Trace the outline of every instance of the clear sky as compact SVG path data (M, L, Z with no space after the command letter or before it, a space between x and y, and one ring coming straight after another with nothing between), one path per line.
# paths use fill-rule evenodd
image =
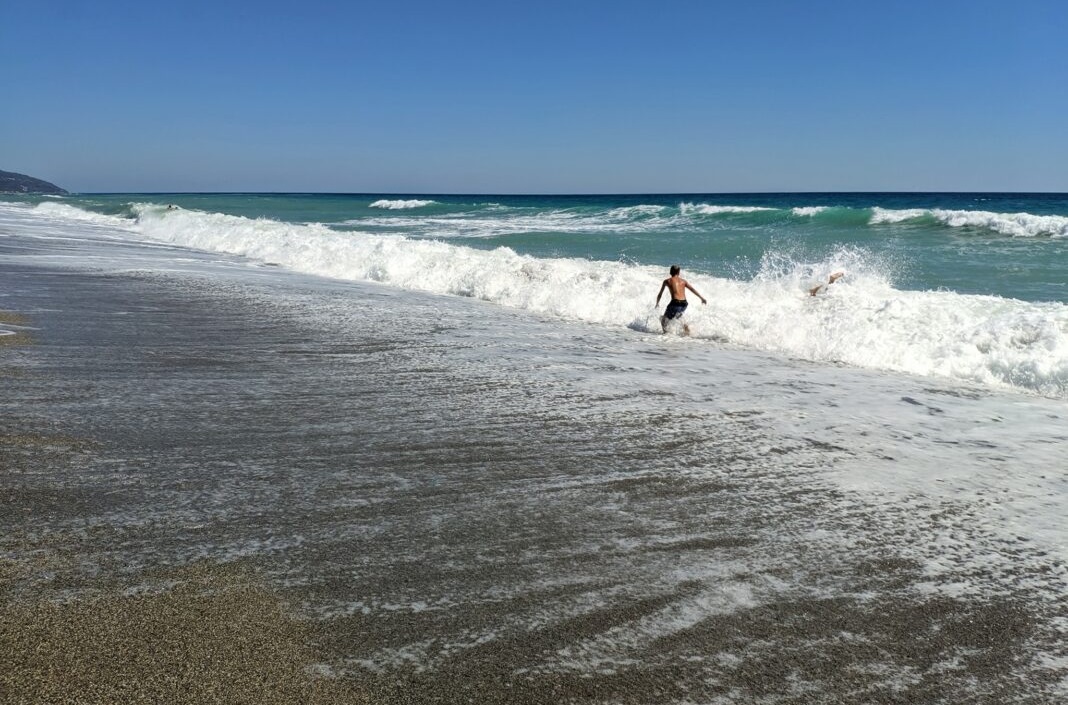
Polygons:
M281 191L551 193L920 190L1028 190L1068 192L1068 3L1062 0L780 1L725 2L540 0L533 2L367 2L182 0L0 2L0 169L30 174L75 191Z

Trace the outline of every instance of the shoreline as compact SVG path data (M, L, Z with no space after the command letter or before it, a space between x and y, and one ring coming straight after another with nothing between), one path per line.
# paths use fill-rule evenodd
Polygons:
M1059 560L1026 543L988 536L973 525L982 508L949 495L866 501L827 481L829 469L860 464L884 471L894 466L871 451L825 441L801 413L811 405L844 404L819 368L807 371L761 356L660 344L493 311L478 303L253 270L206 269L206 274L62 270L0 257L0 270L15 286L11 302L37 326L36 345L7 349L14 383L0 410L0 491L16 514L3 521L5 639L14 651L47 636L46 661L9 667L2 677L25 692L47 670L51 698L116 699L134 686L114 663L95 661L103 649L127 650L152 695L165 698L178 686L210 699L241 696L248 678L267 678L278 697L381 702L661 702L719 698L744 702L1041 702L1062 690L1067 669L1044 662L1062 653ZM769 419L760 399L800 395L783 418ZM908 402L917 430L935 412ZM204 613L227 625L221 632L200 632ZM705 384L692 370L736 369ZM825 423L859 423L845 407ZM635 376L640 359L664 377ZM197 667L204 654L218 654L217 669ZM952 396L927 394L957 414ZM841 379L880 380L843 369ZM511 358L522 349L542 367Z

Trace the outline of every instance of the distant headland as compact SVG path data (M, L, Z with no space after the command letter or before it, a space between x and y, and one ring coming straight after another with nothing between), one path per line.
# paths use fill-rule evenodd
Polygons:
M34 193L66 195L67 191L49 182L22 174L0 170L0 193Z

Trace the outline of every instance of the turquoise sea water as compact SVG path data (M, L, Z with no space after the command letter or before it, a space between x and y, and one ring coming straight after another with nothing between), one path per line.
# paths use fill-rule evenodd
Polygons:
M133 203L175 204L185 209L294 223L320 223L342 232L402 235L414 239L438 239L479 249L507 248L540 258L582 258L666 266L678 262L688 271L741 280L800 262L821 263L844 251L882 271L895 288L911 290L947 290L965 294L986 294L1031 301L1068 301L1068 194L805 193L801 194L706 194L581 196L258 194L85 194L61 199L68 204L100 213L130 217Z

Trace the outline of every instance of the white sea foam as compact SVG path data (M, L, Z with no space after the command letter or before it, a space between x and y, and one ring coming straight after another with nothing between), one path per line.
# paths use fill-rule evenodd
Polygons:
M1000 213L984 211L932 209L893 209L873 208L870 224L896 223L927 218L932 218L941 223L955 228L968 227L983 229L1014 237L1028 237L1045 236L1057 238L1068 237L1068 217L1052 215L1042 216L1024 212L1016 213Z
M1068 306L1060 303L1030 303L997 297L896 290L887 278L888 265L859 250L844 250L821 262L796 262L786 257L766 257L759 275L749 282L691 274L690 280L710 301L710 305L691 304L687 317L693 335L810 360L844 362L855 366L959 379L1068 398ZM523 256L506 247L485 251L429 240L335 231L321 225L301 225L140 204L134 232L153 240L210 251L230 253L321 276L379 282L406 289L478 298L504 306L603 325L626 326L642 332L660 332L659 313L651 305L665 273L660 268L608 261ZM807 289L839 269L848 275L815 298L808 295ZM62 205L41 204L53 217ZM118 227L130 228L130 220L111 218Z
M928 215L930 211L926 209L887 209L876 207L872 209L872 215L869 221L872 224L895 223L918 219Z
M936 210L932 213L940 221L952 227L963 227L967 226L983 228L1014 237L1030 237L1037 236L1068 237L1068 216L1043 216L1026 213L997 213L984 211Z
M703 215L736 214L740 214L776 210L775 208L751 206L716 205L708 204L679 203L680 212L684 215L698 214Z
M826 206L810 206L808 207L795 207L790 210L794 215L803 217L806 216L814 216L828 209Z
M393 210L414 209L436 204L438 202L431 200L427 200L411 199L407 200L401 199L393 200L385 199L381 199L369 204L369 207Z

